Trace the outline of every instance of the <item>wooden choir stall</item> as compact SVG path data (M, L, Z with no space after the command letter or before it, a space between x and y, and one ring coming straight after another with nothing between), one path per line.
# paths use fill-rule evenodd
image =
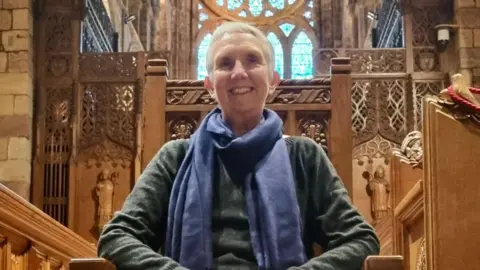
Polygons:
M351 99L350 95L351 81L350 75L351 69L350 60L346 58L336 58L331 60L331 76L304 80L283 80L272 95L267 100L267 107L277 112L284 122L285 134L291 135L308 136L324 147L338 171L350 193L352 188L352 169L351 162L352 156L351 117ZM205 115L217 105L203 86L203 81L195 80L169 80L166 60L150 59L146 71L146 79L143 93L141 134L141 166L134 171L137 176L158 150L166 141L181 138L188 138ZM403 259L399 256L371 256L365 263L365 269L402 269ZM70 270L90 269L115 269L112 264L100 258L79 258L71 261Z
M203 86L203 82L196 80L169 80L166 60L155 59L141 52L116 54L82 54L78 60L79 68L72 81L61 81L44 78L39 92L36 124L37 142L34 148L32 198L31 203L0 185L0 270L58 269L85 270L116 269L112 264L96 256L96 241L104 225L121 206L142 170L165 142L179 138L188 138L202 119L216 104ZM286 135L309 136L326 150L348 190L352 195L352 154L350 78L351 67L349 58L336 58L331 61L331 76L304 80L283 80L267 101L267 107L276 111L283 120ZM402 256L372 256L365 261L365 269L374 270L388 269L397 270L404 269Z
M423 123L423 132L415 131L408 134L399 149L394 150L391 165L393 191L392 198L394 207L393 224L393 232L394 254L402 255L405 260L405 270L441 270L462 269L469 270L480 269L480 258L478 250L480 243L480 214L480 204L477 197L480 192L480 112L479 95L471 88L472 94L462 94L459 83L454 80L462 78L454 74L451 87L442 91L440 96L427 96L424 100Z

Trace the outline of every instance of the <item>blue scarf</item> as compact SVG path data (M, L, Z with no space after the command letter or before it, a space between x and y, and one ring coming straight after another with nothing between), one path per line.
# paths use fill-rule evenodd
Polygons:
M229 127L222 119L221 110L217 108L208 114L192 137L186 155L174 181L169 202L166 247L166 255L189 269L213 269L212 240L212 198L216 153L221 152L242 164L235 169L244 170L245 179L244 184L246 199L246 212L248 216L252 245L259 269L269 269L282 270L292 266L302 265L306 260L302 238L302 225L291 166L286 144L282 137L282 122L276 113L268 109L264 109L264 120L252 130L240 137L235 136Z

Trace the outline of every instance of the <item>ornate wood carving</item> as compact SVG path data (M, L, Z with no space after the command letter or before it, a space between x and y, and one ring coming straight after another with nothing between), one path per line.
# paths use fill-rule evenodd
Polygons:
M422 237L421 241L420 239L420 246L417 253L417 258L415 266L415 270L427 270L427 266L426 249L426 242L425 237Z
M83 82L108 82L131 81L136 81L138 77L137 71L139 66L138 53L103 53L101 54L83 54L79 56L79 80Z
M42 209L52 217L63 224L68 226L68 211L69 163L73 148L71 126L74 109L74 88L75 60L78 53L79 46L74 42L80 33L79 9L78 3L69 1L47 1L38 3L39 12L35 24L35 32L42 33L35 41L36 47L42 51L35 51L36 60L37 102L35 107L36 139L34 155L32 199L36 206Z
M315 78L317 79L305 80L282 80L280 84L277 88L267 99L267 104L327 104L331 102L331 92L328 78ZM199 80L176 80L167 82L167 87L166 105L193 105L197 104L212 105L216 104L215 100L203 86L203 81Z
M136 95L135 86L131 84L85 84L81 102L81 121L79 126L80 132L79 141L80 155L84 156L89 166L94 165L90 163L92 159L98 168L104 161L112 162L113 167L119 164L123 167L128 167L132 160L136 147Z
M414 131L407 134L400 147L393 149L393 154L402 162L412 165L413 168L417 167L422 168L423 166L423 157L422 138L422 133L418 131Z
M97 227L100 234L103 229L104 225L111 220L114 210L113 206L114 200L115 186L117 181L116 180L118 173L113 172L112 174L108 169L104 169L98 176L98 180L96 186L97 204Z
M374 224L376 224L382 219L388 216L391 210L390 194L391 188L390 182L386 179L385 168L383 165L378 165L374 168L371 163L369 164L366 171L363 173L363 177L368 181L367 188L367 193L371 198L371 207L372 215L374 219Z
M352 73L402 73L406 72L406 53L405 49L376 50L358 50L360 49L354 50L352 49L345 52L346 56L351 58L352 68Z
M297 114L298 120L298 127L301 136L305 136L312 139L324 148L324 149L328 154L328 120L329 118L328 113L316 112L300 112Z
M404 79L394 79L390 80L385 79L381 80L355 80L352 89L352 102L353 110L352 121L355 146L373 138L378 133L393 142L400 143L407 131L407 102L406 87L407 81Z
M173 114L173 113L168 115L169 117L168 125L169 129L169 139L173 140L180 139L187 139L191 136L198 126L199 122L198 115L193 114L189 113Z

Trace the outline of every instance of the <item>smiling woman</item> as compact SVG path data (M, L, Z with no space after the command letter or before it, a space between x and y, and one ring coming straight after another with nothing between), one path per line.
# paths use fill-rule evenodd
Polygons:
M274 66L273 51L267 39L259 30L247 24L235 23L226 23L214 33L207 55L207 71L209 75L205 80L205 86L217 100L222 111L222 117L231 127L235 134L242 135L255 127L261 120L265 102L268 94L275 89L279 82L279 77L277 72L273 70Z
M111 261L120 269L275 269L288 270L317 268L343 270L360 269L366 258L379 253L379 243L374 231L353 206L346 189L321 146L311 139L301 136L283 137L283 123L277 113L265 107L266 96L279 85L279 77L274 68L273 50L264 34L251 24L235 22L223 24L215 31L207 48L205 86L217 100L218 106L206 115L190 139L171 141L164 144L140 177L120 212L105 226L98 244L99 255ZM317 257L312 249L314 242L325 248L324 253ZM164 256L154 252L165 239Z

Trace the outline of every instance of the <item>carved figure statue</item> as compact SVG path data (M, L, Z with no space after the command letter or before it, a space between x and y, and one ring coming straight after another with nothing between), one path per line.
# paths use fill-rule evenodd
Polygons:
M99 174L98 179L96 186L96 193L98 201L97 216L97 226L100 232L102 231L105 224L112 218L113 210L113 203L115 184L114 178L115 174L110 172L109 170L105 169Z
M371 198L371 207L373 216L375 223L384 217L387 216L390 209L389 202L389 194L391 190L390 184L387 180L385 174L385 169L382 165L378 165L375 170L374 174L367 172L365 176L369 182L367 186L367 192Z

